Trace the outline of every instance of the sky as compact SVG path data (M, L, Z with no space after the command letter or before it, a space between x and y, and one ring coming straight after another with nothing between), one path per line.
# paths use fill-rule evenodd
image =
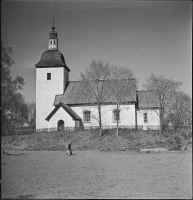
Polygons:
M171 77L176 81L180 81L184 84L179 88L192 97L192 1L160 1L156 0L152 1L98 0L54 0L54 22L59 41L59 50L64 56L67 65L70 70L70 81L75 81L79 79L81 74L93 59L121 67L126 67L132 70L136 78L139 79L139 90L143 88L141 86L152 73L159 75L166 75L166 79ZM5 47L13 46L13 54L10 56L15 63L11 68L12 77L19 75L23 77L25 84L21 93L24 95L27 102L35 101L35 95L36 69L34 65L40 60L42 53L48 49L48 37L51 30L53 14L52 9L52 1L29 1L5 0L1 2L1 39L4 43Z

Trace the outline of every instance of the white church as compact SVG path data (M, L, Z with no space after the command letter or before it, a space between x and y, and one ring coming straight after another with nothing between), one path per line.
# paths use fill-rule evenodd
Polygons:
M36 69L36 129L46 129L57 128L57 129L69 127L83 127L87 128L97 126L99 126L98 120L98 112L96 103L86 98L82 98L82 95L79 95L79 89L80 81L70 81L69 76L70 70L67 66L63 54L58 49L58 39L54 24L49 35L48 48L42 55L40 61L35 65ZM152 129L157 129L160 124L159 115L158 117L159 107L157 102L148 103L147 104L143 97L146 96L152 97L153 91L136 91L136 87L133 87L131 95L126 96L124 101L119 110L116 109L116 105L112 103L111 98L107 99L102 106L102 126L116 126L118 120L120 126L131 127L135 127L137 128L142 127L146 129L149 127Z

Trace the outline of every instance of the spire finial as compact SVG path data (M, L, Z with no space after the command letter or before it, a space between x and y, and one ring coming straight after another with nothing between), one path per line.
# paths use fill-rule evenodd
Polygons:
M52 4L53 17L52 30L54 31L55 28L54 23L54 0Z

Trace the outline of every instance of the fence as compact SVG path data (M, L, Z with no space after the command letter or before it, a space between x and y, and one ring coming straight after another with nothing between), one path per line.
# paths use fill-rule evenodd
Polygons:
M36 133L49 132L69 131L79 131L88 130L99 130L99 126L86 126L84 127L71 127L57 128L57 127L38 129L31 129L23 128L25 129L16 130L15 133L17 135L23 135ZM160 130L160 126L158 125L137 125L139 126L134 125L130 125L126 126L121 125L120 124L119 129L126 130L124 129L135 130ZM171 126L163 127L165 131L170 130L178 131L179 130L192 130L192 125L188 125L190 126ZM115 126L102 126L102 130L108 130L117 129L117 127Z
M49 128L43 129L36 129L36 132L47 132L62 131L76 131L81 130L79 131L88 130L96 130L98 129L99 131L100 127L98 126L83 126L85 127L81 126L83 127L65 127L61 128L61 127L59 128L55 127L51 128L47 129ZM119 126L119 129L136 129L136 126L135 125L125 126L121 126L123 125ZM108 130L117 129L117 127L115 126L102 126L102 130Z

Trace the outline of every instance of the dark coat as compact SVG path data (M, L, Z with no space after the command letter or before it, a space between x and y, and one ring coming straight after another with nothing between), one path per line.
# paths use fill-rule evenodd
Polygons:
M71 150L71 144L68 144L68 150L72 151Z

